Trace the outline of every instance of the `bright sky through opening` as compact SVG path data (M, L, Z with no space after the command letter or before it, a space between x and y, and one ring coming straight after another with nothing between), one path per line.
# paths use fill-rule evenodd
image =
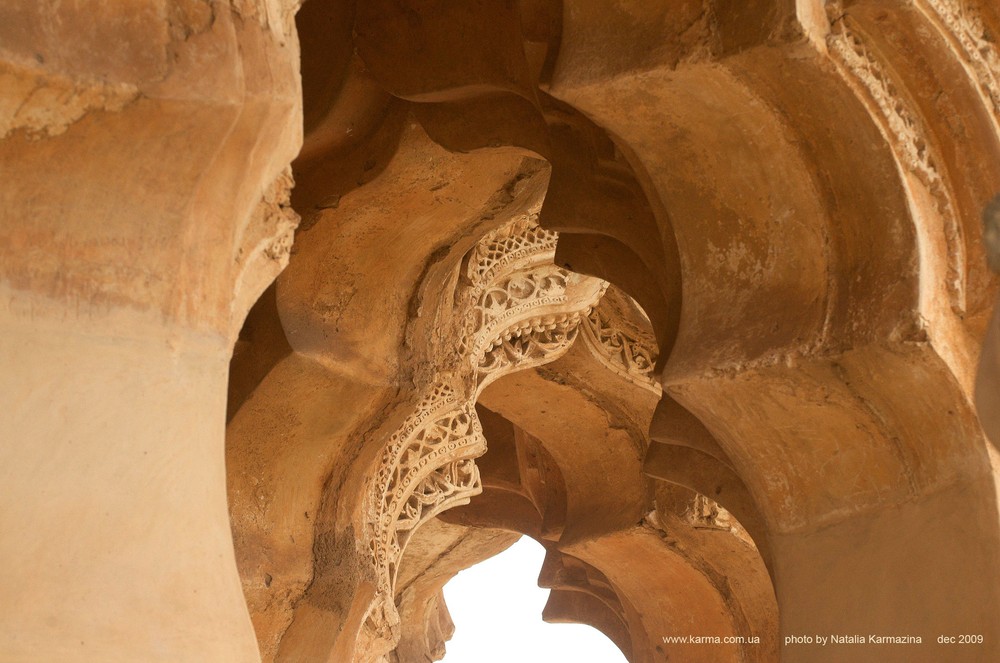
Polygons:
M627 663L619 649L601 632L589 626L574 624L548 624L542 621L541 614L548 596L548 590L537 587L537 577L545 555L544 547L525 535L509 549L458 574L444 588L445 599L456 628L454 637L446 643L447 653L442 663L550 663L557 660L578 663Z

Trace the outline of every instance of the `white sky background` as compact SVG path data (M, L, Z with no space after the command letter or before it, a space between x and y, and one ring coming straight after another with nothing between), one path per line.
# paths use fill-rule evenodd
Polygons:
M447 652L442 663L550 663L557 661L580 663L627 663L621 652L603 633L589 626L574 624L548 624L542 621L541 614L548 597L548 590L537 587L537 579L545 553L544 548L530 537L524 536L506 551L460 573L444 587L444 596L456 630L453 638L446 643Z

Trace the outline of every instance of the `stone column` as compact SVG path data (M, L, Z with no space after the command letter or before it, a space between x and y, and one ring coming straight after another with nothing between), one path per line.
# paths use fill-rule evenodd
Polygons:
M228 358L246 310L286 263L295 217L287 207L288 165L302 139L297 45L290 8L275 0L237 2L140 0L122 5L89 0L67 5L35 0L13 0L0 9L0 392L0 649L0 661L257 661L259 654L237 574L226 504L224 438Z

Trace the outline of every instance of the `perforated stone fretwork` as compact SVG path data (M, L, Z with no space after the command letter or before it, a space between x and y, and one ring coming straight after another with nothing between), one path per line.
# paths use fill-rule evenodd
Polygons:
M511 372L551 362L566 352L576 338L580 325L606 291L605 281L568 272L553 265L557 235L538 226L534 215L526 215L488 234L465 256L454 295L456 330L436 353L457 352L461 361L441 363L458 369L441 369L424 391L419 404L390 437L367 489L368 545L377 576L378 591L366 617L367 638L391 644L398 640L398 616L393 602L396 574L407 542L421 524L442 511L467 502L482 489L474 459L486 452L486 443L475 409L476 397L491 382Z

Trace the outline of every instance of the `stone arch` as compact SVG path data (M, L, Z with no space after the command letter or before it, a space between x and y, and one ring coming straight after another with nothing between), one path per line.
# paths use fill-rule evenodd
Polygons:
M316 403L289 403L289 409L257 409L249 400L231 421L230 469L235 531L251 607L266 656L278 659L331 655L375 659L393 649L399 636L392 599L398 558L415 528L439 511L466 500L480 489L473 459L486 449L474 408L476 394L498 376L557 358L575 340L579 323L605 290L603 281L566 272L552 264L556 235L536 226L539 169L530 167L511 180L500 201L486 202L492 214L472 217L479 229L496 224L493 215L514 218L462 253L463 240L419 273L407 309L374 311L379 315L423 316L430 333L407 331L413 355L398 362L369 363L359 354L359 371L344 376L353 359L344 355L322 357L313 324L327 325L312 303L303 307L296 300L282 300L282 283L277 288L277 309L294 351L273 368L256 392L299 394L313 381L318 394L345 395L345 384L375 378L374 371L408 370L411 383L425 385L400 398L391 386L383 392L385 415L372 417L366 408L352 429L333 430L334 438L318 430L305 416L331 421L330 413L316 412ZM298 419L284 439L272 438L272 417ZM388 167L386 173L395 185L399 166L423 178L421 159ZM282 279L316 279L305 258L301 273L291 269ZM258 476L263 465L274 475L260 486ZM342 465L330 475L330 459L339 455ZM338 280L320 280L319 287L342 287ZM290 472L305 480L304 485L289 485ZM351 198L346 197L338 212L350 214ZM348 224L324 227L342 233ZM357 228L378 242L363 224ZM374 383L367 396L384 388ZM340 327L330 332L355 334ZM292 292L304 294L301 282ZM520 157L504 164L518 166ZM313 255L323 261L322 248Z
M660 350L654 371L665 391L645 463L649 473L724 497L770 561L785 611L781 628L844 630L867 620L881 628L930 628L929 618L907 609L928 601L937 607L965 594L996 604L988 561L954 542L975 541L984 551L997 545L995 496L985 444L971 401L973 361L993 285L974 257L981 253L975 217L998 167L996 121L992 98L994 48L980 38L997 17L985 3L922 2L887 8L873 2L829 3L829 16L814 2L761 2L741 6L719 1L687 22L680 6L621 7L614 3L511 3L491 8L488 32L470 9L435 6L427 17L404 3L371 3L352 18L360 44L347 70L389 129L371 134L372 153L387 154L405 142L411 117L438 146L479 159L503 144L548 160L553 170L540 216L541 226L562 232L556 262L619 285L647 309ZM332 337L358 347L361 341L315 316L315 301L284 307L295 345L331 366L317 349ZM311 162L305 174L302 199L319 208L341 202L320 194L324 169ZM886 606L865 600L874 582L848 580L846 574L880 578L884 566L893 567ZM912 523L934 522L912 560L900 559L896 541L912 539ZM955 554L969 561L941 588L932 560ZM839 603L861 602L872 609L841 616L817 603L818 591ZM949 511L964 506L978 518L974 533ZM996 624L963 612L948 616L951 624L967 618L987 631ZM969 155L956 148L955 133L977 137ZM330 334L298 334L297 317ZM400 367L382 365L365 379L377 382ZM862 556L858 542L866 531L878 532ZM819 571L806 562L844 554ZM350 145L360 172L368 172L366 160ZM441 26L465 27L442 39ZM804 89L824 103L802 103ZM355 353L345 363L365 372ZM914 573L928 582L907 582Z
M982 333L991 287L984 266L964 256L980 253L977 217L997 168L997 134L990 92L993 46L979 39L996 16L984 3L928 3L886 7L874 2L829 3L829 16L814 3L760 2L740 8L719 1L686 23L675 6L622 7L614 3L564 2L560 28L545 30L534 60L525 45L527 5L508 5L490 20L498 29L439 42L431 29L381 5L361 19L362 57L388 92L417 104L433 138L454 150L513 143L549 160L554 168L540 223L563 234L557 260L622 286L648 309L660 347L660 378L672 403L661 418L668 446L680 441L688 480L733 471L743 501L774 540L775 574L792 631L803 614L836 631L838 616L807 607L817 587L844 600L862 600L869 582L848 583L803 573L804 550L834 535L847 548L864 522L886 537L868 548L889 554L901 532L885 516L896 512L922 518L965 500L982 519L975 540L992 549L998 536L990 465L970 397L977 335ZM898 603L853 614L847 622L930 629L929 618L905 609L935 596L975 594L992 606L998 598L973 578L992 572L983 556L956 572L951 590L940 593L929 568L965 534L961 520L933 518L940 529L930 533L914 567L900 561L891 592ZM394 43L406 39L429 47L410 54L408 67L386 67ZM866 563L835 565L845 572L879 574L877 553ZM448 53L461 46L483 56L448 68ZM953 149L955 130L976 139L978 155ZM493 122L486 99L509 109L510 123ZM925 568L923 587L904 581L914 568ZM438 7L437 26L463 17ZM802 89L823 103L802 104ZM929 417L931 403L951 414ZM894 374L892 386L872 376Z
M3 388L9 402L1 450L2 574L4 653L9 658L256 660L244 598L265 660L400 658L394 621L399 558L427 528L458 519L533 533L550 545L551 615L593 615L638 658L669 656L649 643L689 601L717 632L804 632L909 634L927 639L919 650L859 650L857 658L938 661L954 655L930 640L941 632L982 632L981 658L1000 659L1000 521L996 478L1000 465L1000 312L988 320L999 282L986 268L979 214L1000 180L1000 10L994 0L478 0L308 0L293 27L298 0L134 0L128 3L6 1L1 11L0 274ZM481 238L525 219L538 220L538 238L561 232L551 264L476 300L475 247ZM476 475L486 409L509 422L528 458L515 475ZM651 331L590 307L597 278L617 286L645 310ZM684 582L642 584L622 566L637 550ZM588 439L574 439L547 410L584 421ZM221 453L226 365L231 371L225 459ZM786 650L785 658L824 660L836 650ZM728 658L777 657L771 650L719 650ZM561 291L566 300L542 302L535 290ZM511 297L532 304L504 318ZM176 620L157 619L163 604L174 607Z
M992 563L970 550L966 567L955 569L946 591L938 583L933 558L956 554L955 540L991 549L997 537L995 496L985 442L970 403L975 337L981 331L990 291L983 265L963 257L963 251L978 251L978 212L989 189L966 179L948 143L953 129L929 104L927 82L952 67L947 94L967 111L953 119L982 137L980 162L995 167L996 131L976 92L985 80L966 75L935 34L923 33L920 11L845 2L846 17L836 20L821 49L794 41L746 50L707 64L614 71L599 80L577 80L573 50L562 49L549 92L587 113L634 157L670 210L670 226L680 248L684 302L678 338L661 376L665 391L697 417L725 452L757 504L774 546L774 564L785 633L819 624L834 630L847 624L919 632L927 643L939 622L956 618L946 604L979 591L984 604L993 605L997 597L973 580L978 573L991 573ZM844 621L815 603L818 589L829 599L865 604L867 574L882 579L881 595L894 597ZM916 522L935 522L908 559L895 558L892 552ZM865 46L876 21L895 18L889 42ZM809 109L793 100L802 85L829 102ZM941 516L954 507L978 514L974 534L961 519ZM873 136L870 142L831 138L841 125ZM565 262L593 263L596 259L575 254L579 241L560 254ZM913 52L936 52L917 64L899 55L902 43ZM840 558L813 573L808 566L836 550ZM650 122L645 132L637 107L649 103ZM718 116L697 101L703 94L718 106ZM698 466L692 461L669 463L680 473ZM866 38L851 31L851 21L872 30ZM873 378L881 373L896 376L890 385ZM833 59L839 76L827 75L828 57ZM663 427L683 430L685 416ZM981 628L996 629L994 618L984 618ZM565 31L589 32L582 22ZM797 163L793 173L774 165ZM923 585L912 582L913 575L929 577ZM931 646L922 656L937 658Z
M528 534L543 542L550 552L538 583L553 589L545 618L579 621L602 629L634 661L655 661L679 656L685 660L718 660L721 651L667 646L661 640L693 618L706 633L756 634L765 644L723 654L769 661L776 653L777 621L770 579L754 544L744 531L740 540L722 510L702 496L670 484L642 481L643 428L631 418L648 420L657 398L645 387L634 384L597 362L589 347L578 343L562 358L547 366L506 377L484 393L485 402L504 416L488 411L483 419L491 450L481 459L484 493L473 501L439 516L439 520L480 530L499 527ZM722 576L739 567L747 586L717 584ZM569 411L575 413L573 431L557 425ZM603 409L617 400L622 406ZM603 478L595 485L593 471ZM567 566L581 571L558 571ZM686 588L677 594L678 582Z
M486 452L486 442L474 407L479 394L488 384L506 374L550 362L566 352L575 339L581 321L598 301L607 285L597 279L576 276L552 265L556 234L540 229L531 216L517 219L484 237L463 260L456 290L443 301L455 301L455 333L443 335L440 347L432 352L442 360L425 397L389 440L365 494L366 537L372 553L380 593L365 619L366 639L385 641L386 653L399 642L394 603L397 566L410 536L424 521L447 509L465 503L481 490L474 458ZM366 655L376 660L380 648L373 645Z

